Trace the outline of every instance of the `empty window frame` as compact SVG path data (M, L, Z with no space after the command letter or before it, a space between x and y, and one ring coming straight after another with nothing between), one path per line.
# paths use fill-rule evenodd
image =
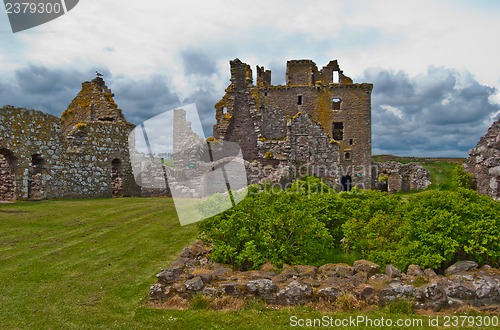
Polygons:
M337 71L333 71L332 74L332 82L335 83L339 83L339 72Z
M332 98L332 110L340 110L341 108L341 99L339 98Z
M344 159L347 160L351 160L351 152L349 151L345 151L344 154Z
M344 126L343 122L334 122L332 125L332 136L334 140L343 140L344 130Z
M297 98L297 105L302 105L303 100L303 96L302 95L298 95Z

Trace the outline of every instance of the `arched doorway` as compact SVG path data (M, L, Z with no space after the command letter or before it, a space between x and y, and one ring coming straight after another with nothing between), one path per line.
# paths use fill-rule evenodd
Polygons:
M33 154L31 158L31 162L29 166L28 194L28 199L37 200L45 198L44 190L43 173L45 166L45 161L43 157L39 154Z
M122 164L121 160L117 159L113 159L112 164L111 170L112 182L112 197L123 197L124 193L123 181L122 170Z
M16 198L16 188L15 165L15 158L12 152L8 149L0 148L0 201L14 201Z
M342 176L341 180L342 188L343 186L343 191L351 191L352 185L352 179L350 175L345 175L347 176Z

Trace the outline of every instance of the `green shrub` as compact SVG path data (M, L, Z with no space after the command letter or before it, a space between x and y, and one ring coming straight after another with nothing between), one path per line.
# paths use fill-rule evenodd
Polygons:
M304 206L308 197L304 195L272 190L274 191L263 192L246 198L232 209L201 222L199 226L206 240L213 243L213 247L210 257L213 261L227 263L243 270L260 268L267 260L278 266L285 264L320 264L325 251L333 246L333 240L324 223L314 218Z
M474 184L474 178L472 174L466 171L462 165L458 164L454 168L452 172L452 176L451 180L453 185L458 188L461 188L472 189Z
M347 241L353 250L365 258L381 264L391 263L402 269L406 269L411 264L442 270L458 260L474 260L482 264L488 263L494 266L498 264L500 253L500 222L500 204L487 197L478 195L474 190L459 189L455 191L429 191L418 195L412 196L407 204L400 204L390 212L380 211L366 217L354 217L347 221L343 226Z

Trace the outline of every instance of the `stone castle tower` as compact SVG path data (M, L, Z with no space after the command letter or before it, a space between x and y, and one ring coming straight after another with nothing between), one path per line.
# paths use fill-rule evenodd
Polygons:
M101 77L97 77L91 81L83 83L81 91L62 114L61 118L34 110L21 109L8 106L0 107L0 201L10 201L18 199L34 199L72 197L115 197L133 194L135 189L130 163L128 148L128 135L134 126L126 121L113 99L113 95Z
M348 77L344 75L336 60L329 63L319 71L313 60L293 60L287 62L286 85L271 85L271 72L257 65L257 83L253 84L252 70L249 65L237 59L230 62L231 72L231 81L223 98L215 105L217 122L214 127L214 138L237 142L241 147L245 160L277 169L284 166L293 172L291 177L297 177L306 167L309 174L314 174L333 184L339 184L345 190L349 190L352 185L370 189L372 185L371 160L371 93L373 85L368 83L356 84Z

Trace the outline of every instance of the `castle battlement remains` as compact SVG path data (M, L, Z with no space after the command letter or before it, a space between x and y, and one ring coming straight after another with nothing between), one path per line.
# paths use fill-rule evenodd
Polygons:
M235 142L241 146L244 159L257 165L285 173L291 180L306 172L320 177L331 184L340 186L347 191L352 185L368 189L372 186L371 141L371 94L373 85L368 83L357 84L344 74L336 60L330 62L320 70L312 60L293 60L287 62L286 85L271 85L271 70L257 66L256 84L253 83L253 74L249 65L237 59L230 62L231 82L221 100L215 105L217 122L214 127L214 138ZM252 183L263 179L263 175L252 178L251 172L248 177Z

